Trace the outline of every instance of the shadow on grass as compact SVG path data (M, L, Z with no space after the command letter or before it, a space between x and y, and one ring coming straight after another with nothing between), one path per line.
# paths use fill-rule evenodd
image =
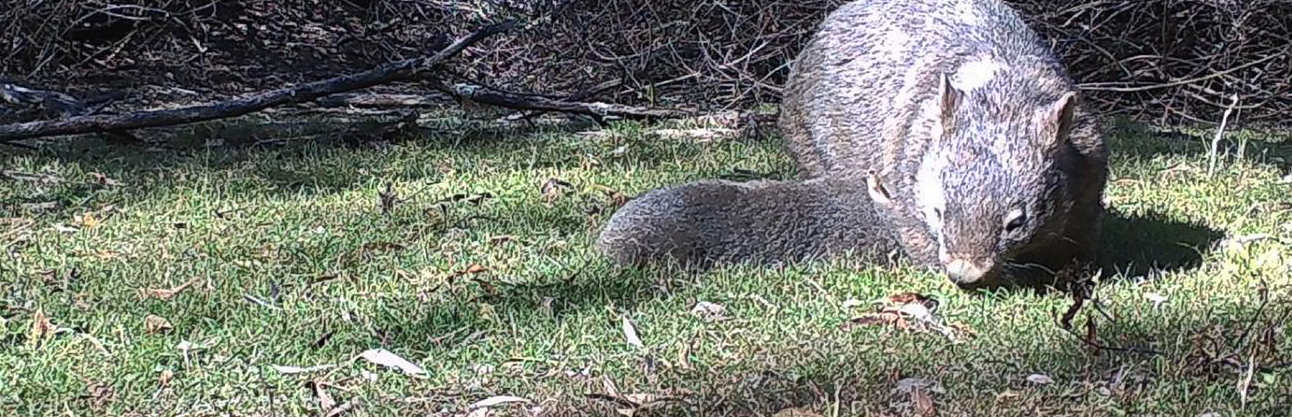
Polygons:
M435 166L492 159L499 164L513 166L519 161L529 161L528 169L580 167L591 151L605 148L604 144L589 145L580 140L552 139L561 136L571 136L596 128L594 123L581 120L535 124L459 123L447 122L427 123L415 134L400 134L384 137L369 137L365 131L384 125L371 120L358 122L309 119L304 121L266 122L247 120L196 125L189 131L150 145L112 145L92 136L81 136L33 150L0 148L0 165L7 169L22 158L37 162L33 165L59 164L89 173L97 173L127 186L111 187L81 178L58 178L37 197L24 197L17 195L0 196L0 212L25 205L45 205L53 203L57 209L42 209L41 213L59 215L101 204L104 192L146 195L177 185L195 173L226 173L230 184L247 184L249 192L317 195L349 190L372 180L416 180L435 173ZM645 150L634 154L630 162L645 169L674 160L678 152L699 152L702 144L677 141L664 145L620 134L611 141L643 144ZM426 160L424 164L391 164L387 157L414 155L418 153L450 156L457 160ZM416 148L411 154L387 149L388 145ZM35 177L48 174L37 169L17 174ZM32 181L0 176L0 181ZM560 151L537 152L541 147L551 147Z
M1156 213L1129 216L1114 210L1103 220L1102 245L1099 255L1099 265L1107 270L1103 276L1109 276L1113 273L1126 278L1141 276L1154 272L1175 272L1193 269L1201 265L1203 257L1224 234L1205 225L1175 221Z
M1112 131L1108 138L1108 145L1114 159L1126 157L1152 157L1160 155L1174 155L1188 157L1206 157L1210 152L1211 143L1215 138L1212 132L1154 129L1142 123L1122 121L1114 122ZM1277 167L1285 174L1292 171L1292 136L1285 132L1273 131L1247 130L1239 132L1230 132L1223 136L1220 145L1220 151L1232 158L1240 146L1244 147L1244 158Z

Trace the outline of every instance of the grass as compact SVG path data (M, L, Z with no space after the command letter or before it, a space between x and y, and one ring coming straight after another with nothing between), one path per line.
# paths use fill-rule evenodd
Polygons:
M654 137L650 126L625 123L607 129L537 128L480 134L436 133L383 145L348 146L320 141L272 146L194 146L168 150L105 148L90 144L33 152L5 149L0 162L0 369L0 408L21 415L325 415L326 399L351 407L340 416L460 415L475 401L503 394L533 401L489 408L497 414L611 414L632 407L588 394L641 400L643 394L685 397L686 401L636 409L638 415L768 415L793 406L824 415L907 415L916 411L898 381L937 383L924 389L941 415L1273 415L1292 407L1292 345L1287 324L1292 307L1292 184L1288 184L1292 142L1253 135L1246 154L1208 177L1205 135L1181 138L1126 124L1110 139L1115 161L1107 198L1115 213L1106 226L1105 272L1097 291L1104 315L1088 307L1075 318L1077 334L1093 319L1099 345L1152 352L1094 351L1055 323L1072 302L1064 294L1009 291L967 293L934 274L907 267L873 267L843 260L764 268L736 265L700 274L615 268L589 248L618 199L671 183L749 172L788 178L794 170L774 139L703 141ZM938 316L973 333L954 341L937 333L845 324L870 310L865 302L901 292L918 292L939 300ZM385 349L426 369L419 379L355 357L374 347ZM725 306L725 318L707 321L689 312L701 300ZM307 373L281 373L272 366L336 365ZM551 177L571 184L545 196L541 186ZM623 319L630 320L643 345L627 344ZM387 185L398 201L383 206ZM180 289L169 298L157 289Z

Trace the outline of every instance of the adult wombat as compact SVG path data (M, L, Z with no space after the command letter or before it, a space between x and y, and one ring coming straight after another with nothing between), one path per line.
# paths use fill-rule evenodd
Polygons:
M919 263L943 269L953 281L963 286L989 285L1007 277L1036 285L1063 268L1094 257L1103 210L1101 200L1107 173L1107 152L1095 120L1081 109L1076 90L1066 71L1015 12L998 0L867 0L846 4L829 15L792 67L782 106L781 128L805 183L748 186L705 181L651 192L613 216L597 245L622 262L640 262L670 258L693 259L795 258L892 242L878 237L895 236L904 252Z
M596 243L599 249L621 263L638 265L653 262L675 262L685 267L706 268L722 262L750 261L764 263L784 262L849 254L880 260L901 249L885 223L877 218L864 189L840 183L832 178L818 178L805 181L768 181L736 182L717 180L705 180L653 190L635 198L611 217Z
M1103 210L1101 201L1107 173L1107 152L1094 118L1082 111L1076 90L1065 69L1012 9L999 0L867 0L846 4L829 15L793 65L782 105L781 129L804 178L835 177L867 189L883 219L893 227L906 253L918 262L943 269L954 282L966 286L983 285L1004 277L1032 280L1094 256Z

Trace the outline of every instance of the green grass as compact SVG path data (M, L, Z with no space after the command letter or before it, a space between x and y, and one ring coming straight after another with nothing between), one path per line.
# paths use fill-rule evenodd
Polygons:
M440 133L379 146L347 146L324 142L252 147L189 147L177 150L111 149L86 144L37 152L0 150L0 200L0 409L26 415L324 415L310 383L316 380L337 403L357 404L341 416L460 415L475 401L502 394L529 398L533 404L493 407L495 412L519 415L614 414L615 404L587 394L674 394L688 402L645 409L636 415L766 415L794 406L825 415L909 415L910 395L893 390L906 377L938 381L944 390L930 395L941 415L1272 415L1292 407L1292 346L1287 325L1292 306L1292 184L1288 184L1292 143L1253 135L1243 159L1228 159L1216 175L1208 176L1204 139L1174 137L1127 125L1110 138L1115 161L1107 198L1115 213L1105 228L1105 271L1097 292L1105 316L1088 307L1075 320L1078 335L1094 319L1098 344L1153 352L1094 351L1055 324L1072 300L1063 294L1019 291L964 293L942 277L910 267L872 267L845 260L792 265L777 269L735 265L700 274L615 268L589 248L600 227L616 207L614 191L630 196L658 186L749 171L784 179L794 172L775 139L705 141L653 137L647 125L620 124L606 130L543 128L478 134ZM974 337L953 341L936 333L844 324L870 309L853 305L910 290L937 298L942 319L972 331ZM383 347L425 368L426 378L412 378L355 358L360 352ZM728 312L723 320L706 321L689 313L698 300L721 304ZM573 184L549 203L539 187L551 177ZM58 329L47 337L32 336L37 311ZM281 374L271 366L337 366L305 374ZM627 344L621 319L632 320L644 347ZM172 288L193 283L168 300L146 295L143 290ZM172 329L149 332L148 315L166 318ZM385 212L380 197L388 183L399 201ZM14 179L17 173L47 175L58 180ZM1033 373L1051 377L1049 385L1027 381ZM453 277L475 264L487 271Z

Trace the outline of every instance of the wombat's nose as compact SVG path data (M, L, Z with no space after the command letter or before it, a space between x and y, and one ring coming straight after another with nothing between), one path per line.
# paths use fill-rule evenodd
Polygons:
M957 284L963 286L969 286L978 283L991 270L990 266L985 265L960 259L954 259L945 265L946 271L950 279Z

